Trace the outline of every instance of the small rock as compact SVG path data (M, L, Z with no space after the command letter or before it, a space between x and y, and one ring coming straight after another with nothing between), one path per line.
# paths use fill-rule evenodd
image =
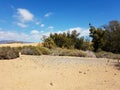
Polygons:
M53 83L50 83L51 86L53 86Z

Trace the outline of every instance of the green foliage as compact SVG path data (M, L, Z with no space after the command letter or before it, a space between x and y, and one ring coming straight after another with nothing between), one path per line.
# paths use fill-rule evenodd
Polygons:
M19 52L16 48L6 47L0 47L0 59L13 59L19 57Z
M92 39L94 50L95 52L101 50L101 49L103 46L103 39L105 31L104 32L101 28L97 28L97 30L94 26L90 26L90 37L94 38Z
M106 52L107 51L115 53L120 53L120 22L116 21L110 21L112 22L108 22L110 23L104 27L106 31L105 34L104 39L105 41L104 40L105 44L103 48Z
M21 54L26 55L41 55L40 49L39 51L35 46L24 46L23 48L22 46L21 53Z
M63 32L65 33L58 33L60 34L56 33L52 34L52 32L48 38L44 38L43 36L44 40L44 46L48 48L52 48L54 45L54 43L57 47L71 49L80 49L78 50L83 49L85 49L85 51L87 47L84 46L86 45L82 45L87 43L84 43L84 38L83 37L79 37L80 33L79 33L75 30L71 31L72 32L68 31L67 33Z
M51 49L55 47L56 46L52 38L48 37L49 38L45 38L43 45L43 46L48 48Z
M36 49L40 51L38 52L40 52L44 55L48 55L51 54L50 50L47 48L38 46L35 48L38 48Z
M96 29L95 27L91 26L90 27L90 36L92 37L93 47L94 47L94 51L99 51L103 50L108 52L119 53L120 53L120 22L116 21L110 21L108 25L104 25L104 28L102 29Z
M93 26L90 25L90 37L92 37L93 47L94 47L94 51L99 51L103 50L108 52L119 53L120 53L120 22L116 21L110 21L108 25L104 25L104 26L103 30L102 28L97 28L97 29Z

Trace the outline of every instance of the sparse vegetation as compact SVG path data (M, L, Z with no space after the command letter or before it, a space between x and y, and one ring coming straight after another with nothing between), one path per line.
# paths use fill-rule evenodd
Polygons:
M78 50L74 50L73 48L73 50L67 49L57 48L52 50L52 55L61 56L73 56L82 57L86 57L86 53L82 51Z
M109 52L102 51L100 52L95 53L97 58L103 58L116 59L120 59L120 54L116 54Z
M50 49L43 47L38 46L35 48L38 48L36 49L40 51L38 52L40 52L44 55L49 55L51 53L50 50Z
M40 49L39 51L35 46L24 46L23 48L22 46L21 53L21 54L26 55L41 55Z
M0 47L0 59L13 59L19 57L19 53L18 49L9 47Z

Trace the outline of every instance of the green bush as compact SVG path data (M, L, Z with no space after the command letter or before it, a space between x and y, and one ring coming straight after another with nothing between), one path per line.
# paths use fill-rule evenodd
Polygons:
M50 49L54 48L56 46L52 38L48 38L44 40L43 46Z
M19 52L16 48L6 47L1 47L0 50L0 59L13 59L19 57Z
M38 46L36 47L38 51L39 50L43 55L49 55L51 53L49 49L44 47Z
M35 46L24 46L23 48L22 46L21 53L21 54L26 55L41 55L40 49L39 51Z

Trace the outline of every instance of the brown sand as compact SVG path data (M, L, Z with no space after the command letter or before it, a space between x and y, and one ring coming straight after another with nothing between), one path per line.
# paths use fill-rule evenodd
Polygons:
M106 66L107 60L107 59L86 58L72 57L68 57L50 56L20 56L22 57L16 59L10 60L0 60L0 90L120 90L120 71L114 68L110 61Z

